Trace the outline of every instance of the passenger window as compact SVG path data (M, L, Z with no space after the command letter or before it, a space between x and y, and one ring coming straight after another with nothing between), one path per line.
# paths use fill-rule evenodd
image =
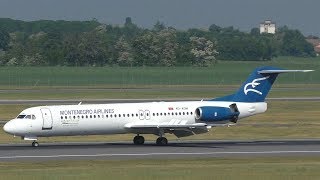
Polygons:
M63 119L63 116L61 116L61 119Z

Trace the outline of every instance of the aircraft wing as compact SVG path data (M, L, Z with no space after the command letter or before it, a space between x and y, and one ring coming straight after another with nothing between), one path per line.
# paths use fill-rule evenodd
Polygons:
M193 135L198 134L206 133L211 126L207 126L207 124L203 123L186 124L182 122L178 123L173 123L174 119L173 121L162 123L157 124L157 123L142 122L134 123L129 123L125 125L125 127L129 132L139 134L153 134L158 135L162 132L165 133L169 133L173 134L178 137L184 137Z

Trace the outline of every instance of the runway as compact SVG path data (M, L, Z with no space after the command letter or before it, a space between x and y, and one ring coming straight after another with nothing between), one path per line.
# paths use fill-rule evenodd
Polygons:
M43 143L37 148L31 147L31 144L0 145L0 161L37 161L60 160L81 160L110 159L114 160L129 159L166 159L189 158L232 157L250 157L305 156L320 156L320 140L270 140L266 141L180 141L170 141L169 146L158 146L153 143L155 142L148 142L144 145L134 145L130 142L121 142L101 143L95 142L73 143Z

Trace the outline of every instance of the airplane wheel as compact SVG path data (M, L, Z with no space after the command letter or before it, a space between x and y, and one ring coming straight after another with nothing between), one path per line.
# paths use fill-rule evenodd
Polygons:
M37 142L32 142L32 147L38 147L39 145L39 143Z
M133 140L134 144L136 145L140 145L144 144L145 140L143 136L135 136Z
M156 144L159 145L163 146L168 144L168 142L167 138L163 137L159 137L156 141Z

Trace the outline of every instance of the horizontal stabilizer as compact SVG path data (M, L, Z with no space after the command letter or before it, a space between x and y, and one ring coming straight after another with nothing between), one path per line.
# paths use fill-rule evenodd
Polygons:
M257 72L260 74L276 74L283 73L298 72L311 72L315 70L262 70Z

